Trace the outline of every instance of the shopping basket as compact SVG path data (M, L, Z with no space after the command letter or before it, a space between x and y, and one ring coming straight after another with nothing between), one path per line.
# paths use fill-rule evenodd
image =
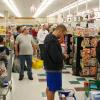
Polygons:
M32 61L32 65L33 69L42 69L43 67L43 61L37 58L34 58L33 56Z
M71 89L64 89L59 91L58 90L59 100L76 100L75 93L75 91Z

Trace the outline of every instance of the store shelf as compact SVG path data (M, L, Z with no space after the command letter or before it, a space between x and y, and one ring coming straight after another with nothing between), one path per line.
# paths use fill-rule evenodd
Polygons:
M95 67L97 65L93 66L85 66L84 64L84 68L87 67L91 68L89 67Z
M92 46L87 46L83 48L90 48L88 49L92 48L96 48Z
M5 36L6 35L8 34L0 34L1 35Z
M86 36L83 38L91 38L89 39L94 38L97 36Z
M79 75L82 77L94 77L95 79L96 75Z

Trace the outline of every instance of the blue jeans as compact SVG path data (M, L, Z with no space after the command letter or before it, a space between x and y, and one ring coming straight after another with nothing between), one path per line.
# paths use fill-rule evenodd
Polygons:
M21 67L20 72L20 76L23 76L24 74L24 70L25 62L26 60L27 67L28 73L27 71L28 77L32 77L32 55L21 55L19 56L20 60L20 63Z

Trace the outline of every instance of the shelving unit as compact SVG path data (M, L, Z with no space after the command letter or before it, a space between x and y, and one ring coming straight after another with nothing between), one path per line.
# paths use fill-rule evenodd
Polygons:
M80 73L82 69L80 63L81 57L80 53L81 55L82 46L81 48L81 43L83 39L83 37L79 36L75 36L73 37L74 39L74 55L72 67L73 73L75 75L80 76Z
M74 34L75 35L74 38L74 56L73 65L73 69L72 67L73 73L74 75L83 76L96 76L96 67L97 69L96 60L97 60L96 57L96 52L97 38L95 34L96 30L95 32L95 29L91 28L80 28L76 30Z
M92 36L89 37L84 37L84 38L81 45L83 49L82 51L81 49L81 58L82 56L81 60L80 64L81 64L82 71L81 76L96 76L96 46L97 42L96 44L97 40L95 36L94 37Z
M67 66L68 65L72 65L73 57L73 36L71 34L67 34L66 36L65 34L65 42L67 50L67 53L69 57L68 58L66 61Z

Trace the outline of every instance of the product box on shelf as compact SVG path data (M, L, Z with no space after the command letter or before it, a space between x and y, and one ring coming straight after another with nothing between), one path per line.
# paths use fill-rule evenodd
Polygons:
M82 75L84 76L88 76L89 74L89 67L84 67L82 70Z
M6 28L4 26L0 26L0 35L5 35L6 33Z
M90 75L95 75L96 73L96 66L92 67L90 67Z

